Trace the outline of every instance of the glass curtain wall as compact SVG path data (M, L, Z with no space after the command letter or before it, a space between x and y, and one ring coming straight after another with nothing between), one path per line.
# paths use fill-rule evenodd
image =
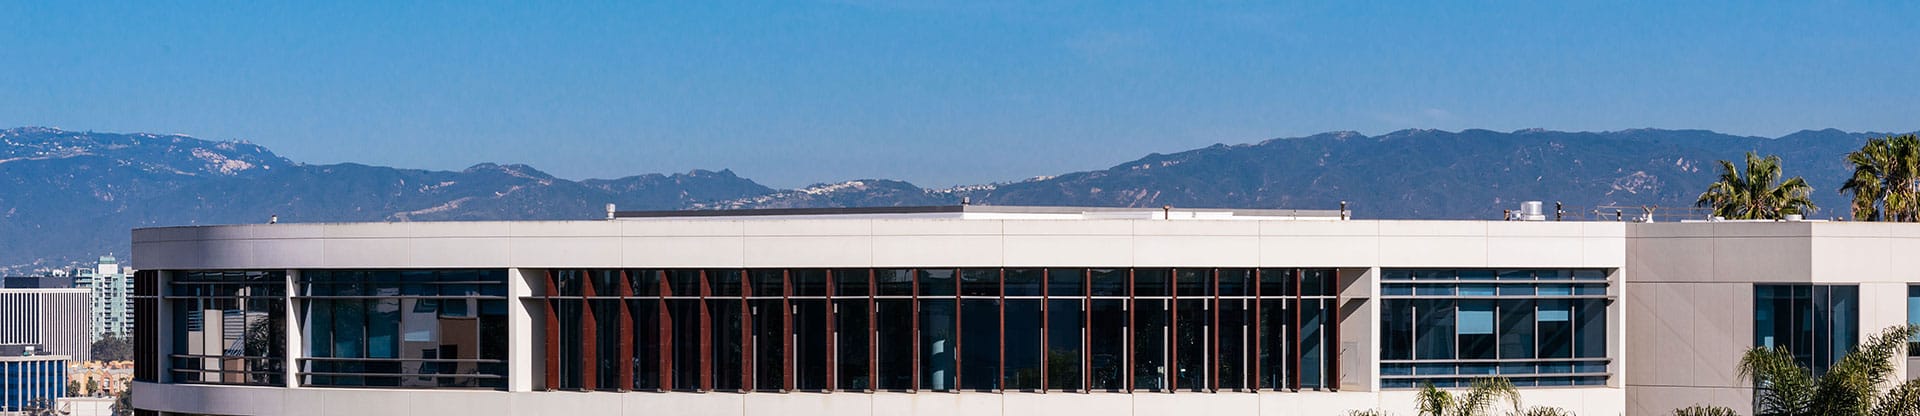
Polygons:
M1164 268L911 268L903 269L616 269L547 271L544 295L531 298L546 303L546 388L573 390L719 391L1196 392L1317 389L1337 387L1335 315L1337 273L1328 269Z
M1815 375L1822 374L1858 343L1859 302L1858 287L1837 285L1763 285L1754 285L1755 300L1754 347L1783 348L1793 355L1797 363L1812 370Z
M164 301L171 310L171 349L168 356L172 381L179 383L228 384L285 386L285 377L286 273L278 270L228 271L172 271Z
M1474 378L1499 375L1521 386L1604 385L1609 378L1607 346L1607 309L1610 304L1606 269L1383 269L1381 323L1382 385L1387 388L1412 388L1428 382L1440 387L1464 386Z
M299 272L297 302L305 310L304 357L298 372L303 385L348 387L363 386L429 388L504 388L508 339L505 269L477 270L306 270ZM619 333L614 318L578 321L572 327L583 337ZM576 301L567 305L585 315L622 309L617 301ZM608 289L612 282L580 276L569 280L567 290L587 293ZM606 354L611 350L594 343L573 350L580 355ZM586 372L609 364L602 360L571 369Z

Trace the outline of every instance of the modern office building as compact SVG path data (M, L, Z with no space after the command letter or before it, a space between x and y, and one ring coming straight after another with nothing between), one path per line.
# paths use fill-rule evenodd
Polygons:
M41 354L59 354L85 362L91 355L91 346L87 330L87 291L82 289L0 289L0 356L15 356L28 353Z
M1368 408L1413 415L1415 388L1428 382L1448 388L1496 374L1519 384L1525 404L1561 407L1585 415L1655 414L1697 403L1747 407L1746 389L1731 374L1740 351L1755 344L1803 347L1808 365L1825 365L1863 335L1907 320L1908 282L1920 282L1920 265L1892 254L1920 247L1920 225L1811 222L1626 223L1616 222L1352 220L1341 211L1143 209L960 206L858 209L624 213L599 221L355 223L167 227L134 230L137 294L138 326L135 406L149 413L225 414L714 415L1323 415Z
M54 406L58 398L63 397L66 387L66 369L70 357L59 355L31 355L27 356L0 356L0 413L19 412L31 406Z
M90 317L91 339L97 340L108 335L124 337L132 334L133 322L132 281L119 264L116 258L110 255L100 257L94 269L79 269L75 281L75 287L91 290L90 306Z

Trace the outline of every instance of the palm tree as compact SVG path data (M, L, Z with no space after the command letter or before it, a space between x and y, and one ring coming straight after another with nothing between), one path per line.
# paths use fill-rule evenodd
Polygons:
M1520 399L1516 388L1511 382L1503 378L1483 378L1474 380L1467 391L1458 397L1447 391L1439 389L1430 383L1425 384L1422 390L1416 397L1419 416L1485 416L1501 400L1508 402L1514 409L1520 406Z
M116 394L115 399L111 407L113 416L131 416L135 414L135 410L131 403L131 385Z
M1771 155L1762 158L1749 151L1746 155L1746 168L1744 172L1728 161L1719 161L1722 169L1719 179L1697 198L1696 206L1711 208L1714 216L1730 219L1779 219L1786 215L1809 213L1817 208L1810 198L1812 188L1805 180L1798 176L1781 181L1781 158Z
M1755 388L1755 416L1849 415L1868 416L1920 415L1920 379L1909 380L1883 392L1877 387L1894 376L1896 356L1904 356L1908 339L1920 333L1920 326L1905 325L1890 328L1872 337L1844 356L1824 374L1816 377L1795 362L1793 356L1784 348L1755 347L1746 352L1739 363L1739 377L1750 379Z
M1868 140L1859 150L1847 154L1846 161L1855 168L1852 175L1838 191L1853 194L1851 206L1855 220L1912 222L1920 219L1920 138L1909 134Z

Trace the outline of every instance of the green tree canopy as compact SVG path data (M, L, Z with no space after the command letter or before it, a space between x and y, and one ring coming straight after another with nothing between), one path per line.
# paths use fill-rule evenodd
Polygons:
M1755 347L1744 354L1738 368L1741 377L1750 379L1755 389L1754 416L1907 416L1920 414L1920 379L1908 380L1885 391L1879 389L1880 384L1892 380L1896 371L1895 358L1903 358L1909 339L1920 332L1920 326L1907 325L1890 328L1872 337L1844 356L1824 374L1817 377L1795 362L1790 352L1783 348Z
M1752 152L1747 152L1745 160L1746 170L1741 170L1731 162L1723 160L1719 162L1722 171L1717 182L1712 184L1698 198L1696 206L1711 208L1714 216L1730 219L1780 219L1786 215L1810 213L1817 208L1810 198L1812 187L1801 177L1794 177L1782 180L1781 158L1771 155L1763 158Z
M1851 210L1854 220L1915 222L1920 220L1920 139L1912 134L1870 139L1862 148L1847 155L1846 162L1853 167L1853 173L1838 191L1852 194Z

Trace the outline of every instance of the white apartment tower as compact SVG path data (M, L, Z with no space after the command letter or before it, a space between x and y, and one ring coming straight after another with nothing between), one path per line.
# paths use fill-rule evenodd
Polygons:
M98 340L109 334L127 338L132 332L132 284L126 272L120 268L116 258L111 255L100 257L96 269L82 269L76 274L75 287L89 289L89 331L91 340Z

